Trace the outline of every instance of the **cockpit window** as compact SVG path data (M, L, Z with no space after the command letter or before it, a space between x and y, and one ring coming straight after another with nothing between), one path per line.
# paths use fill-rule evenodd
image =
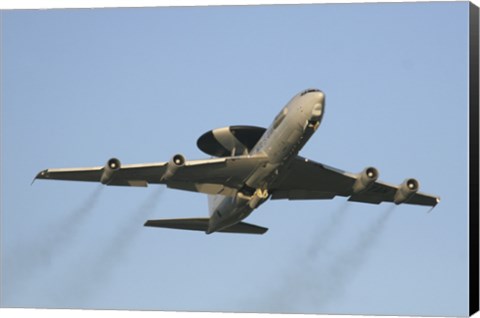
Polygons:
M308 93L313 92L320 92L320 90L318 89L308 89L304 91L299 95L302 96Z
M288 108L286 106L275 118L273 125L273 127L274 129L278 127L286 116L288 112Z

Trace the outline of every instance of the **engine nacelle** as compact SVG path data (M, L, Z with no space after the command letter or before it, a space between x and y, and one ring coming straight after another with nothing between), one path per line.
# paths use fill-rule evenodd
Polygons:
M358 176L358 177L353 186L353 193L356 194L360 193L366 190L372 186L374 182L378 179L379 173L377 169L373 167L366 167Z
M396 204L400 204L406 202L418 191L419 187L419 183L416 179L410 178L411 179L406 179L400 186L396 192L394 198L394 203Z
M121 164L119 160L117 158L113 158L109 160L108 161L103 169L103 172L100 180L102 184L109 184L113 179L116 172L121 169Z
M184 166L185 162L186 161L184 156L180 154L175 154L172 158L167 164L167 168L161 180L166 181L172 177L177 171L180 167Z

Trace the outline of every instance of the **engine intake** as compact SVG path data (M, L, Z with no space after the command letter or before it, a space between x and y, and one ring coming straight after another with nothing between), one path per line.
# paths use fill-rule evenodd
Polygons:
M353 186L353 193L356 194L360 193L364 191L365 191L372 186L374 182L378 179L379 173L377 169L373 167L367 167L359 174Z
M166 181L172 177L177 171L180 168L184 166L186 161L184 156L180 154L175 154L172 158L167 164L167 168L164 174L161 179L161 181Z
M100 180L102 184L106 185L110 183L113 179L115 175L116 172L121 169L121 164L119 160L117 158L113 158L109 160L108 160L104 168L103 167L103 172Z
M394 199L394 203L396 204L400 204L406 202L418 191L419 187L419 183L416 179L410 178L411 179L406 179L399 187L395 194Z

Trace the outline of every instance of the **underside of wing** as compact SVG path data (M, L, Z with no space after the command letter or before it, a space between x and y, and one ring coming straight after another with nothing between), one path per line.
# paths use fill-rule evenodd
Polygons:
M261 165L266 163L268 158L260 156L239 156L211 159L186 161L182 155L176 155L168 162L122 165L118 159L112 158L103 166L84 168L52 169L47 169L40 172L35 179L81 181L100 182L105 185L126 186L146 186L150 184L164 184L172 188L211 194L233 195L235 191L243 186L246 178Z
M339 196L349 197L349 201L361 202L374 204L378 204L382 202L393 202L397 204L403 203L430 206L435 206L440 200L438 197L418 192L419 184L415 179L407 179L401 184L397 186L378 181L378 171L372 167L367 168L360 173L356 174L349 173L335 168L300 157L296 157L282 172L282 177L277 180L271 187L272 199L287 199L291 200L310 199L329 199Z
M127 186L147 186L148 183L158 183L166 170L167 163L134 164L122 166L118 159L111 158L105 166L78 168L45 169L36 175L35 179L53 180L74 181L100 182L106 185Z
M198 231L207 232L209 225L209 218L184 218L182 219L174 219L152 220L148 220L145 224L145 226L150 227L155 227L177 229ZM224 229L218 231L218 232L229 233L254 234L264 234L268 229L263 227L243 222L239 222L239 223Z
M103 171L103 167L100 166L96 167L76 168L54 169L48 169L40 171L36 176L34 180L39 179L65 180L76 181L82 181L99 182Z
M236 156L232 157L219 158L186 162L184 166L178 169L166 182L168 187L180 189L211 194L224 194L232 189L241 189L244 185L245 179L259 167L269 161L267 157L259 156Z
M430 206L434 206L439 203L440 199L441 198L419 192L410 193L412 194L408 197L404 198L404 200L398 199L398 195L404 188L404 183L399 186L391 185L381 182L375 182L368 190L361 193L356 194L352 194L348 200L356 202L363 202L367 203L378 204L382 202L393 202L398 204L403 203L417 205Z
M312 161L302 157L297 157L281 172L281 176L277 180L271 187L272 199L288 199L292 200L307 199L330 199L338 195L343 196L350 196L352 187L356 180L354 176L338 169L333 168L323 164Z

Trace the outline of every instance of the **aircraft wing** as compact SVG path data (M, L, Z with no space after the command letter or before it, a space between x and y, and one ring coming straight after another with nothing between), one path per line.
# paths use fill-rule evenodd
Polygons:
M270 188L272 195L271 199L287 199L291 200L314 199L331 199L337 196L341 196L350 197L349 201L363 202L367 203L378 204L382 202L394 202L397 191L399 191L400 186L392 185L378 181L376 181L364 191L355 194L353 187L360 175L350 173L301 157L296 157L282 174L283 176L276 181ZM412 195L403 203L430 206L434 206L439 202L439 198L425 193L417 192Z
M150 184L165 184L171 188L213 194L231 195L236 190L243 186L245 179L259 166L265 163L267 158L258 156L239 156L214 159L185 161L184 164L170 173L169 165L174 166L173 162L166 162L139 164L122 165L117 161L117 169L112 174L111 178L104 184L120 186L146 186ZM61 180L80 181L101 182L108 169L108 164L104 167L100 166L83 168L51 169L47 169L40 172L35 179Z

